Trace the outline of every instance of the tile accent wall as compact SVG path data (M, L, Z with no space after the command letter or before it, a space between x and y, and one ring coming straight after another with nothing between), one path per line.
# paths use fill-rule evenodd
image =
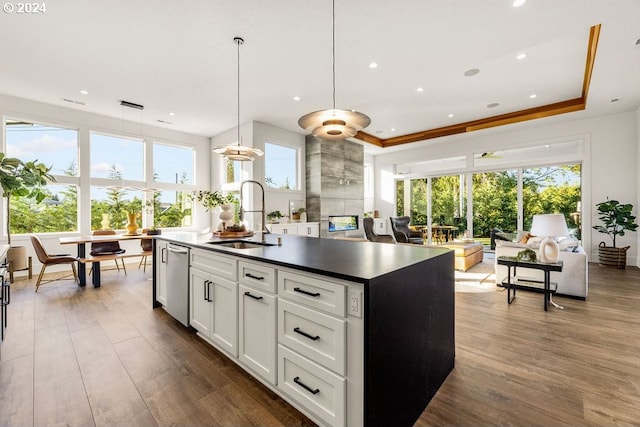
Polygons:
M336 141L324 140L309 134L306 138L306 205L308 222L320 222L320 238L331 238L340 236L355 237L363 237L362 220L364 209L364 147L360 144L348 141ZM328 215L358 215L360 223L359 230L344 232L328 232Z

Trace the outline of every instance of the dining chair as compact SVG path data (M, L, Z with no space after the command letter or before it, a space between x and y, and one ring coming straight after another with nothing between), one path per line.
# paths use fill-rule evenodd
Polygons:
M90 254L91 256L110 255L124 254L126 250L121 248L119 242L116 241L112 242L95 242L91 244ZM95 236L107 236L116 234L115 230L96 230L91 233ZM121 258L122 267L124 271L125 275L127 274L125 264L123 259ZM118 259L116 257L115 262L117 270L120 271L120 267L118 263ZM93 271L91 270L89 274Z
M43 278L46 268L51 265L71 264L71 266L75 282L78 283L78 278L75 263L78 259L70 254L49 254L45 249L40 239L34 235L30 235L30 238L38 259L41 263L42 267L36 282L36 287L35 292L37 292L39 287L44 284L63 279L68 276L65 276L54 279L47 280L43 282Z
M138 267L139 268L143 265L143 272L146 272L147 257L152 255L153 239L141 239L140 241L142 253L141 254L141 260ZM143 229L142 234L146 236L148 229Z

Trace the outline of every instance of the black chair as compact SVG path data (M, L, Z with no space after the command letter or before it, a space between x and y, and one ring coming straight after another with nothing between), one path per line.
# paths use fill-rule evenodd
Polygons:
M126 249L122 249L117 241L112 241L110 242L95 242L91 244L90 254L91 256L110 255L117 255L125 253ZM113 230L95 230L93 233L94 236L105 236L114 235L117 233ZM127 274L125 265L123 259L120 259L124 270L125 275ZM114 259L118 271L120 270L120 266L118 263L118 259Z
M422 232L412 231L409 226L410 222L410 216L404 216L402 217L390 217L390 221L393 233L395 240L399 243L407 243L418 244L422 245L423 243Z
M374 222L373 218L363 218L363 226L366 238L370 241L373 242L391 243L395 243L393 237L389 235L379 235L375 233L374 228Z

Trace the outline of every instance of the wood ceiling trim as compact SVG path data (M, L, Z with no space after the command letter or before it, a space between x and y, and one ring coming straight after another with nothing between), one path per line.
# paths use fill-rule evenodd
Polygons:
M578 111L585 109L592 75L600 32L601 24L590 27L589 37L581 97L567 100L532 108L457 124L418 132L391 138L382 139L361 131L356 134L354 138L383 148L452 135L469 132L531 120Z

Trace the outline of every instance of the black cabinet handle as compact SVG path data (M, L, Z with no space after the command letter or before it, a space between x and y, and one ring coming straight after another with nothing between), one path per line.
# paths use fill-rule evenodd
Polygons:
M210 286L213 282L209 280L207 280L204 282L205 290L205 297L204 299L209 302L213 302L212 301L210 294Z
M315 297L319 297L320 295L320 293L313 293L305 290L298 287L295 287L294 290L296 292L304 294L310 296Z
M161 263L166 263L165 255L166 247L162 247L161 250Z
M208 287L208 281L205 280L203 283L203 289L204 293L203 298L205 301L208 301L207 293Z
M316 341L320 339L320 336L313 336L303 331L298 327L295 327L293 331L308 338L312 340Z
M246 273L245 276L256 280L260 280L260 281L264 280L264 277L257 276L253 275L250 273Z
M249 292L248 291L244 293L244 295L254 299L257 300L261 300L264 298L261 296L257 296L253 295Z
M319 393L320 390L316 388L317 389L313 389L302 382L299 377L295 377L294 380L294 382L314 395Z

